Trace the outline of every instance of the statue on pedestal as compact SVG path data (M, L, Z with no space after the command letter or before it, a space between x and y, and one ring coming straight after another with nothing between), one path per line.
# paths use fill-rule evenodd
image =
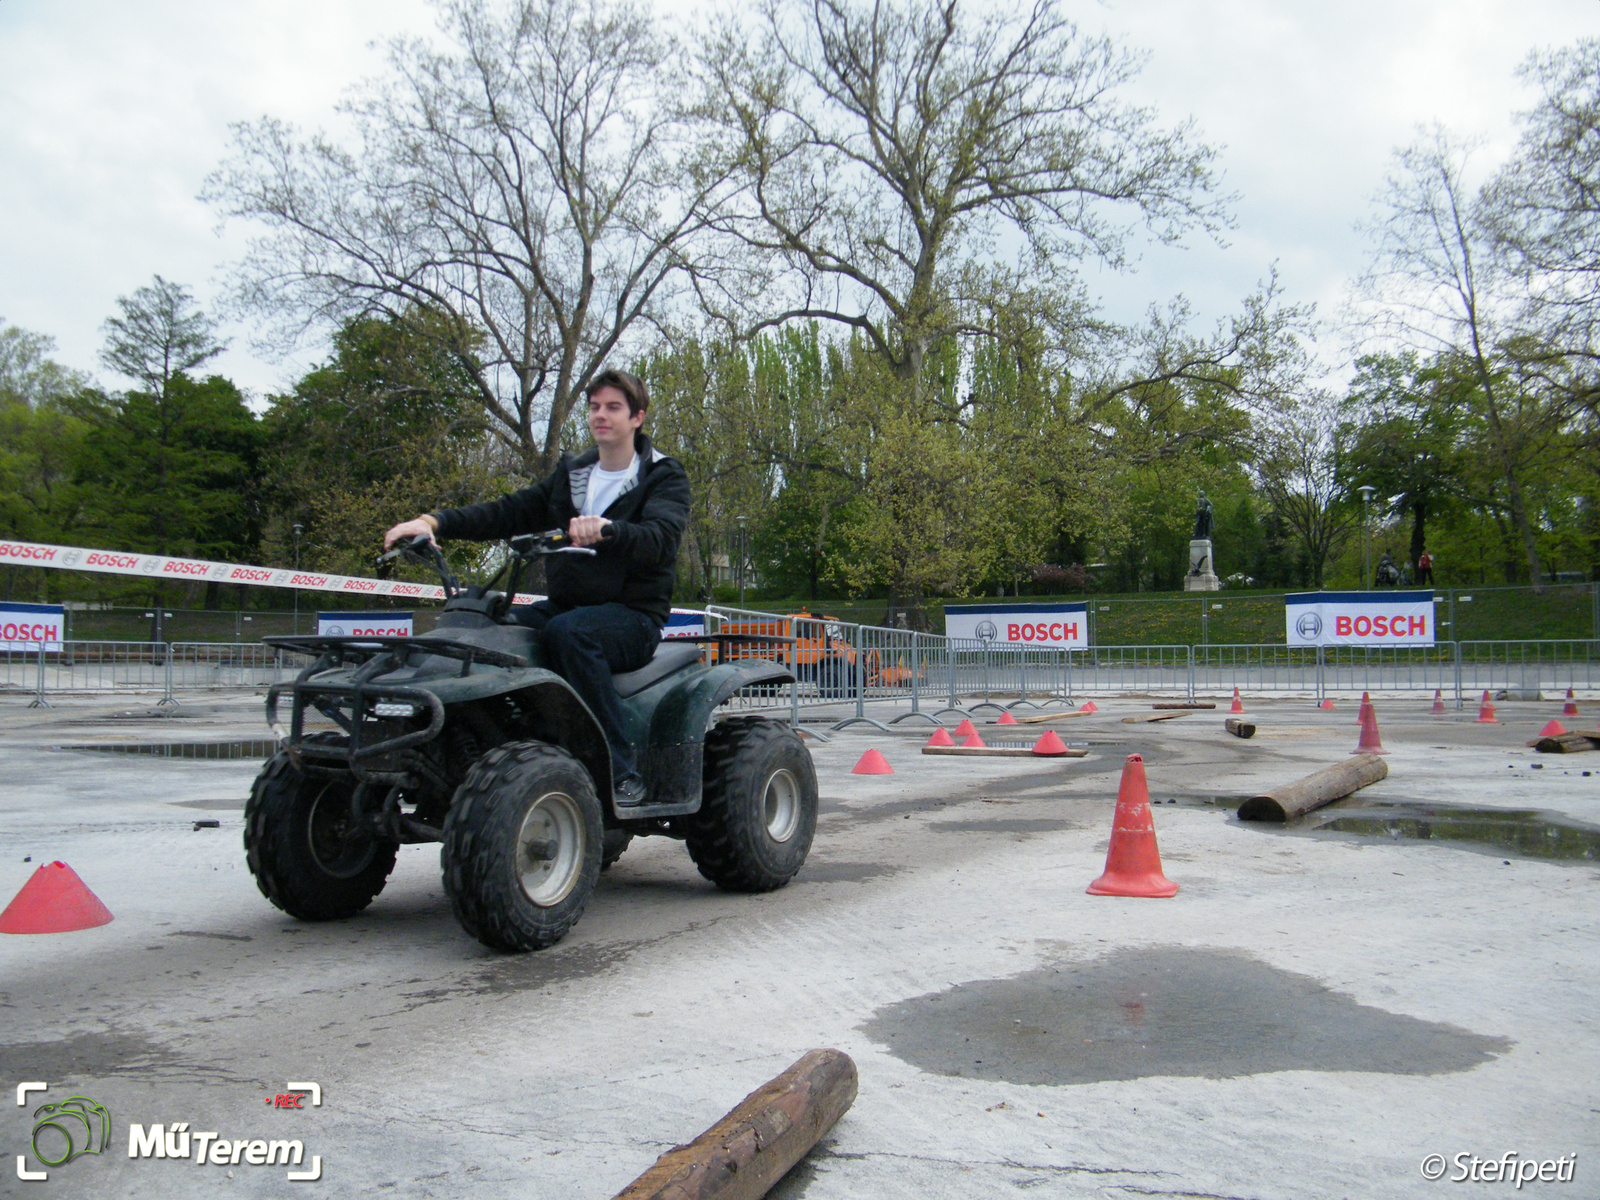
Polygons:
M1194 531L1192 535L1193 540L1209 540L1212 535L1214 512L1213 506L1202 490L1198 494Z
M1215 591L1220 589L1220 581L1215 572L1211 537L1214 519L1213 505L1201 490L1197 499L1194 529L1190 545L1190 569L1184 580L1184 590L1189 591Z

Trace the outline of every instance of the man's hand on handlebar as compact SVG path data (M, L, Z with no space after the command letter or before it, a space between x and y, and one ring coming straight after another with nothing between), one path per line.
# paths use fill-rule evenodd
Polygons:
M384 536L384 547L387 551L398 541L424 535L430 542L437 544L434 535L436 527L431 518L424 516L400 523L389 529Z
M569 521L568 535L573 545L580 547L593 546L605 539L611 522L603 517L593 516L576 516Z

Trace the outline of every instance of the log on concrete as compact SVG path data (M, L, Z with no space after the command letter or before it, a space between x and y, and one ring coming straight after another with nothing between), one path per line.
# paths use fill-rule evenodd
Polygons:
M1068 711L1021 717L1017 719L1018 724L1037 724L1096 715L1094 711L1072 710Z
M1230 717L1225 720L1225 730L1234 736L1244 739L1252 738L1257 730L1255 724Z
M1217 706L1216 702L1209 702L1191 701L1189 702L1155 702L1150 706L1155 710L1204 710L1215 709Z
M1086 757L1088 753L1087 749L1068 747L1065 754L1043 755L1035 755L1031 748L1013 747L1005 747L923 746L922 753L932 755L983 757L1014 757L1037 758Z
M1375 755L1362 754L1318 771L1309 776L1248 799L1241 804L1237 814L1239 820L1258 820L1282 822L1304 814L1388 777L1387 761Z
M1122 723L1147 723L1171 720L1190 715L1188 710L1183 711L1165 712L1146 715L1138 715L1122 718Z
M1538 738L1526 743L1541 753L1578 753L1600 749L1600 732L1586 733L1579 731L1573 731L1558 736Z
M758 1200L818 1142L852 1104L857 1094L857 1069L849 1056L834 1049L810 1050L790 1068L746 1097L739 1105L691 1143L670 1149L646 1172L617 1194L614 1200Z

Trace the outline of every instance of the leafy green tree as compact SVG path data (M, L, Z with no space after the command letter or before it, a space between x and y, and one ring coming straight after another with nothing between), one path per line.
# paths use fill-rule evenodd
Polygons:
M121 375L138 381L149 394L164 395L174 375L189 374L221 353L227 346L215 337L216 322L195 305L189 289L155 275L152 284L138 288L131 295L117 298L120 314L104 322L105 345L100 358L105 366Z

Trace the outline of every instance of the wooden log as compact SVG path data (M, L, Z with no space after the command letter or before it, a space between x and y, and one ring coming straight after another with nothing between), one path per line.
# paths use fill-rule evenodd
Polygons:
M1282 822L1306 813L1387 777L1388 765L1385 759L1373 754L1361 754L1244 801L1236 813L1240 820L1258 820Z
M1017 718L1018 724L1037 724L1096 715L1097 712L1078 710L1028 716Z
M1152 709L1159 710L1200 710L1215 709L1218 705L1214 702L1206 702L1195 701L1191 702L1156 702L1151 705Z
M738 1106L689 1144L677 1146L663 1154L651 1168L616 1195L615 1200L758 1200L821 1139L856 1099L858 1082L856 1067L849 1056L835 1049L810 1050L786 1071L748 1095Z
M1225 720L1225 730L1234 736L1244 739L1248 739L1254 736L1256 729L1256 725L1236 718L1230 717Z
M1122 723L1147 723L1173 720L1191 714L1187 711L1157 713L1148 715L1138 715L1122 718Z
M923 746L922 753L932 755L966 756L981 757L1021 757L1042 759L1068 757L1086 757L1088 753L1087 749L1069 747L1065 754L1043 755L1035 755L1030 748L1006 747L975 747L953 746L949 747L931 746Z
M1534 739L1526 743L1540 753L1578 753L1600 749L1600 733L1587 733L1580 731L1571 731L1562 735Z

